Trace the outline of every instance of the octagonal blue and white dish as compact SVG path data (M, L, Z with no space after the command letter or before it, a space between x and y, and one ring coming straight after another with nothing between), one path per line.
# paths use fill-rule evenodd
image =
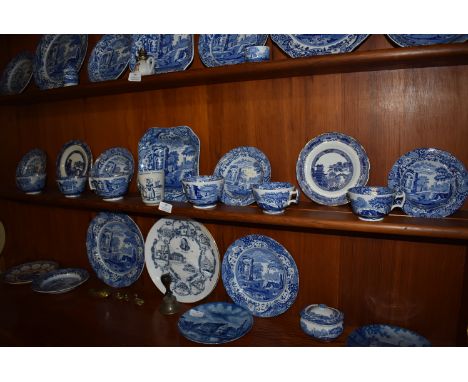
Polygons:
M126 287L132 285L140 276L143 270L145 262L144 253L144 240L140 230L136 224L128 215L116 213L101 212L92 220L88 228L86 242L88 258L91 265L98 278L111 287L120 288Z
M352 187L365 185L368 181L370 165L366 152L360 143L354 138L338 132L331 132L319 135L308 142L300 153L296 166L296 174L298 182L303 192L313 201L320 204L334 206L348 203L347 190Z
M71 140L63 145L60 150L56 160L56 174L57 178L81 177L85 177L88 175L93 162L93 159L91 151L88 145L84 142L80 140Z
M468 34L403 34L388 34L387 36L396 44L402 47L406 47L426 45L440 44L455 43L460 43L464 42L468 40Z
M224 302L210 302L192 308L179 317L178 328L182 335L193 342L204 344L222 344L234 341L240 338L250 331L253 325L253 316L249 311L235 304Z
M97 42L92 51L88 61L88 77L91 82L98 82L118 79L126 69L130 59L131 53L131 35L117 34L106 34Z
M85 269L77 268L63 268L55 270L46 273L33 280L32 285L32 290L41 293L56 294L68 292L76 288L88 280L89 274Z
M464 165L450 153L434 148L419 148L406 153L395 162L388 175L388 187L404 192L406 197L402 209L410 216L434 218L440 218L448 216L457 211L463 204L468 196L468 174Z
M6 66L0 78L0 94L7 95L18 94L22 93L30 82L33 72L33 61L34 57L32 53L28 51L23 51L16 55Z
M254 34L200 34L198 46L198 50L201 60L205 66L212 67L237 64L246 62L245 53L245 48L249 46L258 46L265 45L268 35Z
M343 53L351 52L359 46L368 36L367 34L272 34L271 37L274 42L289 56L293 58Z
M134 160L132 154L128 149L120 147L114 147L104 151L96 160L90 171L90 176L95 177L110 177L118 175L130 175L130 179L133 175L134 171Z
M225 289L234 303L247 309L255 316L264 317L271 317L280 315L290 308L296 299L299 287L299 275L295 261L286 249L279 243L268 236L253 234L241 238L232 243L225 253L222 264L222 278Z
M408 329L402 328L397 326L381 324L372 324L357 328L348 336L346 345L352 347L428 347L432 345L426 338L415 332Z

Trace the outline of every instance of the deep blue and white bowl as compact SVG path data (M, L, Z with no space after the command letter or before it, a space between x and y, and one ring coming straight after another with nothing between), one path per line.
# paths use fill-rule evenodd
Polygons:
M248 62L257 62L268 61L270 57L270 48L267 46L247 46L244 51L245 59Z
M220 176L211 175L190 176L182 180L182 182L185 194L189 202L192 203L195 208L206 209L215 207L222 194L224 183L224 178Z
M129 184L131 179L131 174L116 174L112 176L98 176L90 177L90 187L96 194L102 198L107 201L114 201L122 199L125 194L127 193Z
M253 195L257 203L264 213L271 214L279 214L283 213L286 207L293 203L298 203L299 197L299 192L290 182L267 182L252 186Z
M19 189L27 194L38 194L44 189L46 181L46 174L34 174L29 176L16 176L16 184Z
M59 189L61 193L70 198L78 197L84 190L86 185L87 177L83 176L76 176L72 177L61 178L57 179L57 184Z
M342 334L344 326L344 314L337 309L329 307L323 304L312 304L303 309L300 314L300 321L301 329L307 334L322 341L332 341Z

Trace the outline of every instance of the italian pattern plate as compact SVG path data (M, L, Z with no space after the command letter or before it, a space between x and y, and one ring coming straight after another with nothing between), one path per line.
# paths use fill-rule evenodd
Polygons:
M23 51L14 57L7 65L4 70L0 79L0 94L9 95L22 93L29 83L33 72L33 61L34 57L32 53L27 51Z
M452 43L459 43L464 42L468 40L468 34L414 34L388 34L387 36L396 44L402 47L407 47L425 45L441 44Z
M75 268L63 268L48 272L33 280L32 285L32 289L37 292L44 293L55 294L68 292L74 289L88 280L89 274L85 269Z
M224 256L222 264L222 278L225 289L234 303L247 309L255 316L264 317L272 317L284 313L295 301L299 287L299 279L298 270L294 260L287 250L278 242L267 236L254 234L246 236L237 240L229 247Z
M351 52L361 44L368 36L367 34L272 34L271 37L274 42L289 56L293 58L342 53Z
M18 164L16 168L16 176L19 177L27 176L31 176L39 174L44 174L46 170L46 159L47 161L46 153L41 149L35 148L26 153L21 159Z
M111 287L121 288L126 287L134 283L140 276L143 270L145 262L144 253L144 239L138 227L130 217L124 214L101 212L92 220L88 228L86 246L89 261L98 278Z
M220 258L217 246L214 239L208 230L201 224L192 220L161 218L153 226L147 236L145 244L145 260L148 273L157 287L163 294L167 291L161 281L161 275L168 273L172 278L171 289L179 302L186 303L191 303L199 301L209 295L215 287L219 278Z
M265 45L268 35L250 34L201 34L199 38L198 49L200 57L204 65L208 67L213 67L227 65L237 64L245 62L244 49L249 46Z
M186 201L186 197L183 188L182 180L183 178L199 174L200 141L197 135L187 126L179 126L175 127L167 128L156 127L148 129L138 143L138 156L139 166L138 170L142 172L150 170L153 156L160 146L167 148L167 153L165 171L164 200L169 201Z
M91 82L97 82L118 79L126 68L130 59L131 53L131 45L132 41L130 35L116 34L107 34L102 37L95 46L92 51L88 61L88 77Z
M271 175L271 168L270 163L265 154L255 147L243 146L233 149L224 155L217 164L213 174L224 178L224 186L220 201L228 205L237 206L245 206L251 204L255 201L252 189L252 185L270 181Z
M333 132L319 135L308 142L300 153L296 166L297 179L302 190L310 199L320 204L334 206L348 203L347 190L352 187L365 185L368 180L370 165L366 152L356 139L341 133Z
M130 174L131 178L133 176L134 168L134 160L132 155L128 149L119 147L115 147L106 150L97 158L91 170L91 176L110 176L120 174Z
M9 268L4 274L4 282L11 284L23 284L30 283L41 274L54 270L58 268L58 263L53 261L32 261Z
M86 52L88 39L87 35L69 34L50 34L43 35L36 50L36 54L34 60L33 70L35 83L41 89L47 89L61 87L63 86L63 79L64 69L68 67L73 67L78 73L82 65Z
M185 70L192 62L194 54L193 35L189 34L134 34L132 37L131 54L129 64L130 70L133 71L137 63L138 51L142 48L146 51L147 55L154 57L155 62L154 67L155 74L181 71Z
M347 346L358 347L426 347L431 346L431 343L425 338L417 333L407 329L395 326L378 324L374 324L372 325L362 326L353 331L347 338Z
M245 335L253 327L253 316L249 311L241 307L231 303L221 302L213 302L200 305L193 308L184 313L179 319L178 324L179 331L188 339L195 342L205 344L222 344L236 340Z
M390 188L396 189L404 192L406 197L405 202L402 208L408 215L420 217L439 218L451 215L462 206L468 195L468 174L463 164L450 153L434 148L421 148L409 152L400 157L389 172L388 179L388 184Z
M72 140L63 145L56 159L56 174L57 178L64 178L78 176L87 176L93 161L92 153L89 147L85 142L78 140Z

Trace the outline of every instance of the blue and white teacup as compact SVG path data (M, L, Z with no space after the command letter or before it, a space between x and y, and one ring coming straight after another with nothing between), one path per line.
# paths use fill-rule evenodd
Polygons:
M191 176L182 180L182 182L185 194L189 202L192 203L195 208L203 209L214 208L221 196L224 185L224 178L220 176L210 175L199 175L197 176Z
M353 212L357 215L359 219L366 221L381 221L392 210L397 207L402 207L405 202L405 192L397 191L387 187L358 186L350 188L347 193Z
M19 189L27 194L39 194L44 189L46 181L46 174L35 174L27 176L16 176L16 184Z
M126 193L131 179L131 174L117 174L112 176L98 176L90 177L90 187L97 195L101 197L106 201L114 201L122 199Z
M65 197L72 198L78 197L85 189L87 177L83 176L72 176L74 177L69 177L57 179L57 184L59 189L61 193L65 195Z
M299 200L299 192L290 182L267 182L265 183L259 184L252 186L253 195L258 205L263 211L264 213L271 214L279 214L283 213L286 207L294 203L297 204Z
M329 307L324 304L312 304L303 309L300 314L300 321L301 329L307 334L322 341L332 341L342 334L344 327L344 314L336 308Z
M270 48L267 46L249 46L245 48L244 53L245 58L246 62L257 62L268 61L270 57Z

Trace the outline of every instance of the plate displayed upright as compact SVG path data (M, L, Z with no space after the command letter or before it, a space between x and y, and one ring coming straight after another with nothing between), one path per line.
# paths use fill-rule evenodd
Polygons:
M56 294L68 292L74 289L88 280L89 274L85 269L75 268L64 268L51 271L46 273L33 280L32 285L32 289L37 292L52 294Z
M271 37L274 42L289 56L293 58L342 53L351 52L361 44L368 36L367 34L272 34Z
M134 283L140 276L144 267L144 239L138 227L130 217L124 214L101 212L92 220L88 228L86 246L89 261L99 279L110 286L119 288L126 287Z
M63 178L77 176L87 176L92 165L93 159L91 151L89 147L85 142L78 140L71 140L63 145L56 159L56 174L57 178Z
M5 229L3 224L1 220L0 222L0 255L2 254L5 244L6 238Z
M161 276L167 273L172 277L171 290L179 302L186 303L191 303L199 301L209 295L215 287L219 278L220 258L216 242L210 233L202 224L189 219L161 218L153 226L148 233L145 244L145 260L148 273L159 290L165 294L166 289L161 281Z
M164 186L164 200L169 201L186 201L186 197L183 188L182 180L183 178L199 174L200 141L197 135L187 126L179 126L175 127L167 128L156 127L148 129L138 143L138 149L139 171L145 171L149 170L147 163L155 151L159 147L167 147L167 152Z
M247 309L255 316L264 317L272 317L284 313L295 301L299 287L299 278L298 271L295 261L286 249L278 242L268 236L252 234L238 239L227 250L222 261L222 278L225 289L234 303Z
M265 45L268 35L254 34L200 34L198 46L198 51L203 64L208 67L212 67L237 64L245 62L244 49L249 46Z
M92 51L88 61L88 77L91 82L97 82L117 79L125 70L131 57L131 35L117 34L106 34L96 44Z
M373 324L360 327L356 329L348 336L346 345L352 347L428 347L432 345L427 339L417 333L407 329L391 325L377 324Z
M296 166L296 173L298 182L302 190L309 198L317 203L331 206L342 205L348 203L347 190L352 187L365 185L368 180L370 165L366 152L356 139L341 133L329 132L318 136L309 141L300 153Z
M7 65L2 73L0 80L0 94L6 95L19 94L26 88L29 83L33 73L33 61L34 57L32 53L28 51L23 51L14 57Z
M205 344L222 344L236 340L245 335L253 327L253 315L247 310L234 304L225 302L212 302L197 306L187 311L179 318L178 325L179 331L188 339L195 342Z
M255 201L252 189L252 185L270 181L271 175L271 168L269 160L264 153L255 147L241 146L231 150L222 157L217 164L213 174L224 178L224 188L221 197L221 201L227 205L238 206L245 206L251 204Z
M134 160L132 155L128 149L119 147L115 147L106 150L97 158L91 170L91 176L110 176L120 174L130 174L130 176L133 176L134 168Z
M451 215L461 207L468 196L468 174L463 164L450 153L434 148L419 148L406 153L396 161L388 175L388 187L405 192L405 202L402 208L408 215L419 217L440 218Z
M43 35L36 50L33 69L34 77L37 86L41 89L49 89L63 86L63 77L65 68L71 67L79 72L83 62L86 52L88 39L87 35L69 34L50 34Z
M18 164L16 168L16 177L32 176L38 174L44 174L46 170L46 159L47 161L46 153L41 149L36 148L27 152L21 159Z
M4 282L11 284L23 284L30 283L41 274L54 270L58 268L58 263L54 261L32 261L9 268L4 274Z
M468 40L468 34L406 34L388 34L387 36L396 44L402 47L407 47L425 45L441 44L452 43L460 43L464 42Z

